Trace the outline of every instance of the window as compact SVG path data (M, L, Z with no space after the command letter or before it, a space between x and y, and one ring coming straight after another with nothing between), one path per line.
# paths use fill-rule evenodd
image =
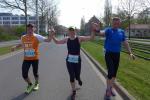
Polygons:
M139 30L136 31L139 33L141 33L141 31Z
M19 20L19 17L12 17L12 20Z
M2 24L2 21L0 21L0 24Z
M10 25L10 21L3 21L3 24L6 25Z
M12 21L12 24L19 24L19 21Z
M10 17L3 17L3 20L10 20Z
M25 17L20 17L20 20L25 20Z
M25 24L25 21L21 21L20 24Z
M2 20L1 16L0 19L1 20Z
M29 20L36 20L36 17L29 17Z
M135 31L133 28L132 32L134 33Z
M33 24L37 24L36 23L35 21L29 21L29 23Z

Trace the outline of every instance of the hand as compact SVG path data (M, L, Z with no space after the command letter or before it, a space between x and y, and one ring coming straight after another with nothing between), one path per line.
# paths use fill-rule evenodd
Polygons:
M11 46L11 50L12 52L15 51L16 47L14 45L12 48Z
M134 56L131 52L130 57L131 59L135 60L135 54Z
M49 32L51 37L53 37L55 35L55 31L54 28L52 28L47 31Z
M92 22L92 31L95 32L99 31L100 29L100 25L97 23Z

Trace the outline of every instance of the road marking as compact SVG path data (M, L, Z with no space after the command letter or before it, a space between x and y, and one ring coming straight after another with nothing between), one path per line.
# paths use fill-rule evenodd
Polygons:
M91 66L93 70L94 70L101 81L102 81L105 86L106 86L106 81L105 77L101 74L95 66L83 52L82 50L81 52L85 58ZM121 96L118 94L116 90L115 89L116 95L117 93L116 97L111 98L113 99L118 100L123 100Z

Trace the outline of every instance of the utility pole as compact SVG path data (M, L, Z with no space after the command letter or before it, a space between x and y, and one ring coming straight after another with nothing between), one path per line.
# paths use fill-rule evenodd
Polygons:
M38 9L38 0L36 0L36 33L39 34L39 22Z
M25 22L26 32L27 34L27 23L28 25L27 20L28 16L27 15L27 1L25 0L23 0L25 8L24 12L25 14Z
M130 41L130 37L131 33L130 35L131 31L130 27L131 25L131 8L130 1L132 0L129 0L129 17L128 15L129 19L129 37L128 37Z

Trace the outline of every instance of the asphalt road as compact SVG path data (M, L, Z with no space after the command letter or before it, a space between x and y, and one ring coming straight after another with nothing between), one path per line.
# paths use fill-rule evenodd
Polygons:
M23 81L21 74L21 68L23 57L23 53L19 53L15 55L12 52L13 56L7 57L4 59L0 60L0 100L70 100L71 88L69 82L69 78L65 62L65 60L67 52L66 45L56 45L52 43L43 43L40 47L40 56L39 69L40 85L40 89L37 91L33 91L31 94L27 95L24 94L25 88L27 84ZM86 58L84 54L82 52L81 56L82 60L82 69L81 78L83 81L83 86L81 87L78 86L76 100L103 100L105 91L106 85L104 78L95 68L90 61ZM32 73L32 68L31 68L29 76L30 76L33 81L34 81L34 79ZM113 98L113 100L121 100L120 96L115 97L117 98Z
M19 41L21 40L13 40L13 41L1 42L0 43L0 47L11 46L11 45L15 45L21 42Z

